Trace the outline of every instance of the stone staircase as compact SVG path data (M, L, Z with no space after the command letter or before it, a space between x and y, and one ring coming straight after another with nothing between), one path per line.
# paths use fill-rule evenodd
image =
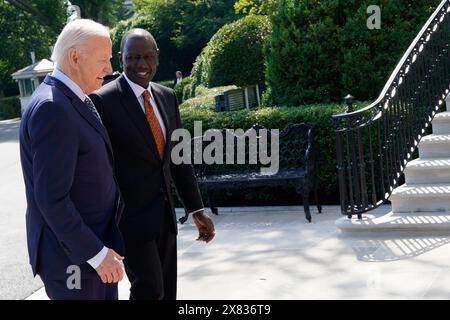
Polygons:
M448 96L446 101L447 111L436 114L432 122L432 128L433 134L423 137L419 144L419 158L409 162L405 169L405 184L395 189L391 195L392 211L385 215L379 215L368 213L363 215L363 219L359 220L355 217L350 219L344 216L336 221L336 226L343 231L395 231L399 230L410 231L450 231L450 100Z

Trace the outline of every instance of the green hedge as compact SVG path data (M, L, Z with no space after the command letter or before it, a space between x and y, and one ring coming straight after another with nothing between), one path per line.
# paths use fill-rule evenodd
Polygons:
M315 124L315 136L319 173L319 193L323 202L337 204L339 198L336 168L335 136L332 124L332 115L346 111L346 105L313 105L298 107L262 107L255 110L243 110L232 112L225 112L217 113L205 104L182 104L180 109L183 125L192 135L194 121L202 121L202 131L213 128L248 129L254 124L258 123L269 128L282 130L290 123L299 123L303 122ZM245 193L228 191L222 195L216 195L222 205L257 204L298 204L299 200L293 190L284 190L268 188L249 190ZM367 103L361 102L354 104L355 108L365 107Z
M344 1L332 0L279 0L276 13L271 16L272 30L267 52L267 66L266 77L269 89L266 99L271 105L299 105L313 103L339 102L349 92L360 100L372 100L376 98L401 57L438 4L442 0L381 0L377 2L370 0L348 0ZM370 30L367 26L367 20L370 15L366 12L368 5L377 4L381 9L381 29Z
M195 88L195 92L193 98L186 99L180 106L180 110L191 109L206 108L211 110L215 110L215 96L223 93L224 91L232 89L236 89L237 87L233 85L226 86L211 88L207 88L203 86L199 86Z
M191 73L194 78L194 86L202 84L208 87L213 87L234 84L239 86L253 84L264 85L264 61L263 48L267 40L270 33L270 23L267 17L263 16L249 16L224 26L213 36L208 44L197 58Z
M10 119L15 118L21 117L21 106L19 96L15 96L13 97L1 98L0 101L0 120Z
M190 85L192 81L192 78L190 77L184 77L181 82L175 85L174 89L176 93L178 101L181 104L185 99L190 98L188 97L185 98L184 94L184 90L186 86Z
M161 85L166 87L173 88L173 80L160 80L162 81L157 81L157 83Z

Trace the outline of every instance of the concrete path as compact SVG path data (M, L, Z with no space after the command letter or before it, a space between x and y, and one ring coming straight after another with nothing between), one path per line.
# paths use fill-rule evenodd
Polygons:
M224 212L218 217L214 216L217 232L216 240L207 245L195 242L195 227L190 223L180 227L179 244L179 283L178 299L220 299L345 299L448 299L450 284L450 234L416 234L396 232L342 234L334 225L339 215L338 206L325 206L322 215L313 214L313 224L306 223L301 207L233 208L232 212ZM127 299L129 284L123 281L120 285L120 299ZM375 214L383 215L390 211L390 205L375 210ZM47 299L42 289L29 299Z
M0 121L0 227L0 299L23 299L42 286L42 282L38 279L33 279L28 262L28 256L26 244L25 223L25 216L26 204L23 180L19 158L19 148L18 135L19 121L8 120L6 121Z
M437 299L450 299L450 236L449 232L441 233L382 232L374 233L341 233L334 223L340 216L338 206L325 206L321 215L313 207L313 223L307 223L301 206L289 207L224 208L219 216L212 216L216 225L217 235L215 240L207 245L195 241L196 230L191 220L180 228L178 240L179 271L178 298L183 299ZM46 299L41 280L32 278L26 248L25 225L25 201L23 180L19 162L18 133L18 121L0 121L0 241L0 299ZM120 299L127 299L129 284L123 280L120 285ZM380 216L390 212L390 206L384 206L370 213Z

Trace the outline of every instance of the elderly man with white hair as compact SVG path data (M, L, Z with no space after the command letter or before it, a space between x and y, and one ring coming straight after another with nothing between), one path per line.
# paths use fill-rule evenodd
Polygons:
M117 224L123 208L119 190L114 176L111 143L96 108L86 95L101 87L104 77L112 71L110 62L112 47L108 29L92 20L78 19L67 24L57 39L52 56L56 68L36 90L30 99L22 118L20 129L20 154L26 189L27 206L26 219L28 250L33 273L39 275L44 283L47 294L51 299L99 299L116 300L118 296L117 283L124 277L121 263L124 245Z

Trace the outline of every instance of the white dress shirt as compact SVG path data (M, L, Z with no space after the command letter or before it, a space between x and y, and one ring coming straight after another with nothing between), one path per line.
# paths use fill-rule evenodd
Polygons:
M87 96L77 84L61 71L59 69L55 68L51 75L53 77L57 79L67 86L83 103ZM108 251L108 248L104 246L99 253L87 261L91 266L95 269L102 263L106 256Z
M127 77L125 73L123 73L124 77L130 86L138 101L144 114L145 114L145 109L143 93L146 89L150 95L150 102L156 117L159 123L164 136L165 141L167 141L166 133L166 129L160 113L157 107L157 105L151 91L151 82L149 82L147 89L143 88L143 87L133 82Z
M145 113L144 99L142 94L146 90L150 93L150 102L154 112L163 132L165 141L167 141L165 126L160 113L157 107L157 105L151 91L151 82L149 82L147 89L146 89L139 85L133 82L129 79L125 73L123 73L124 77L130 86L138 101L140 105L143 112ZM204 210L204 208L202 208L189 213L192 214Z

